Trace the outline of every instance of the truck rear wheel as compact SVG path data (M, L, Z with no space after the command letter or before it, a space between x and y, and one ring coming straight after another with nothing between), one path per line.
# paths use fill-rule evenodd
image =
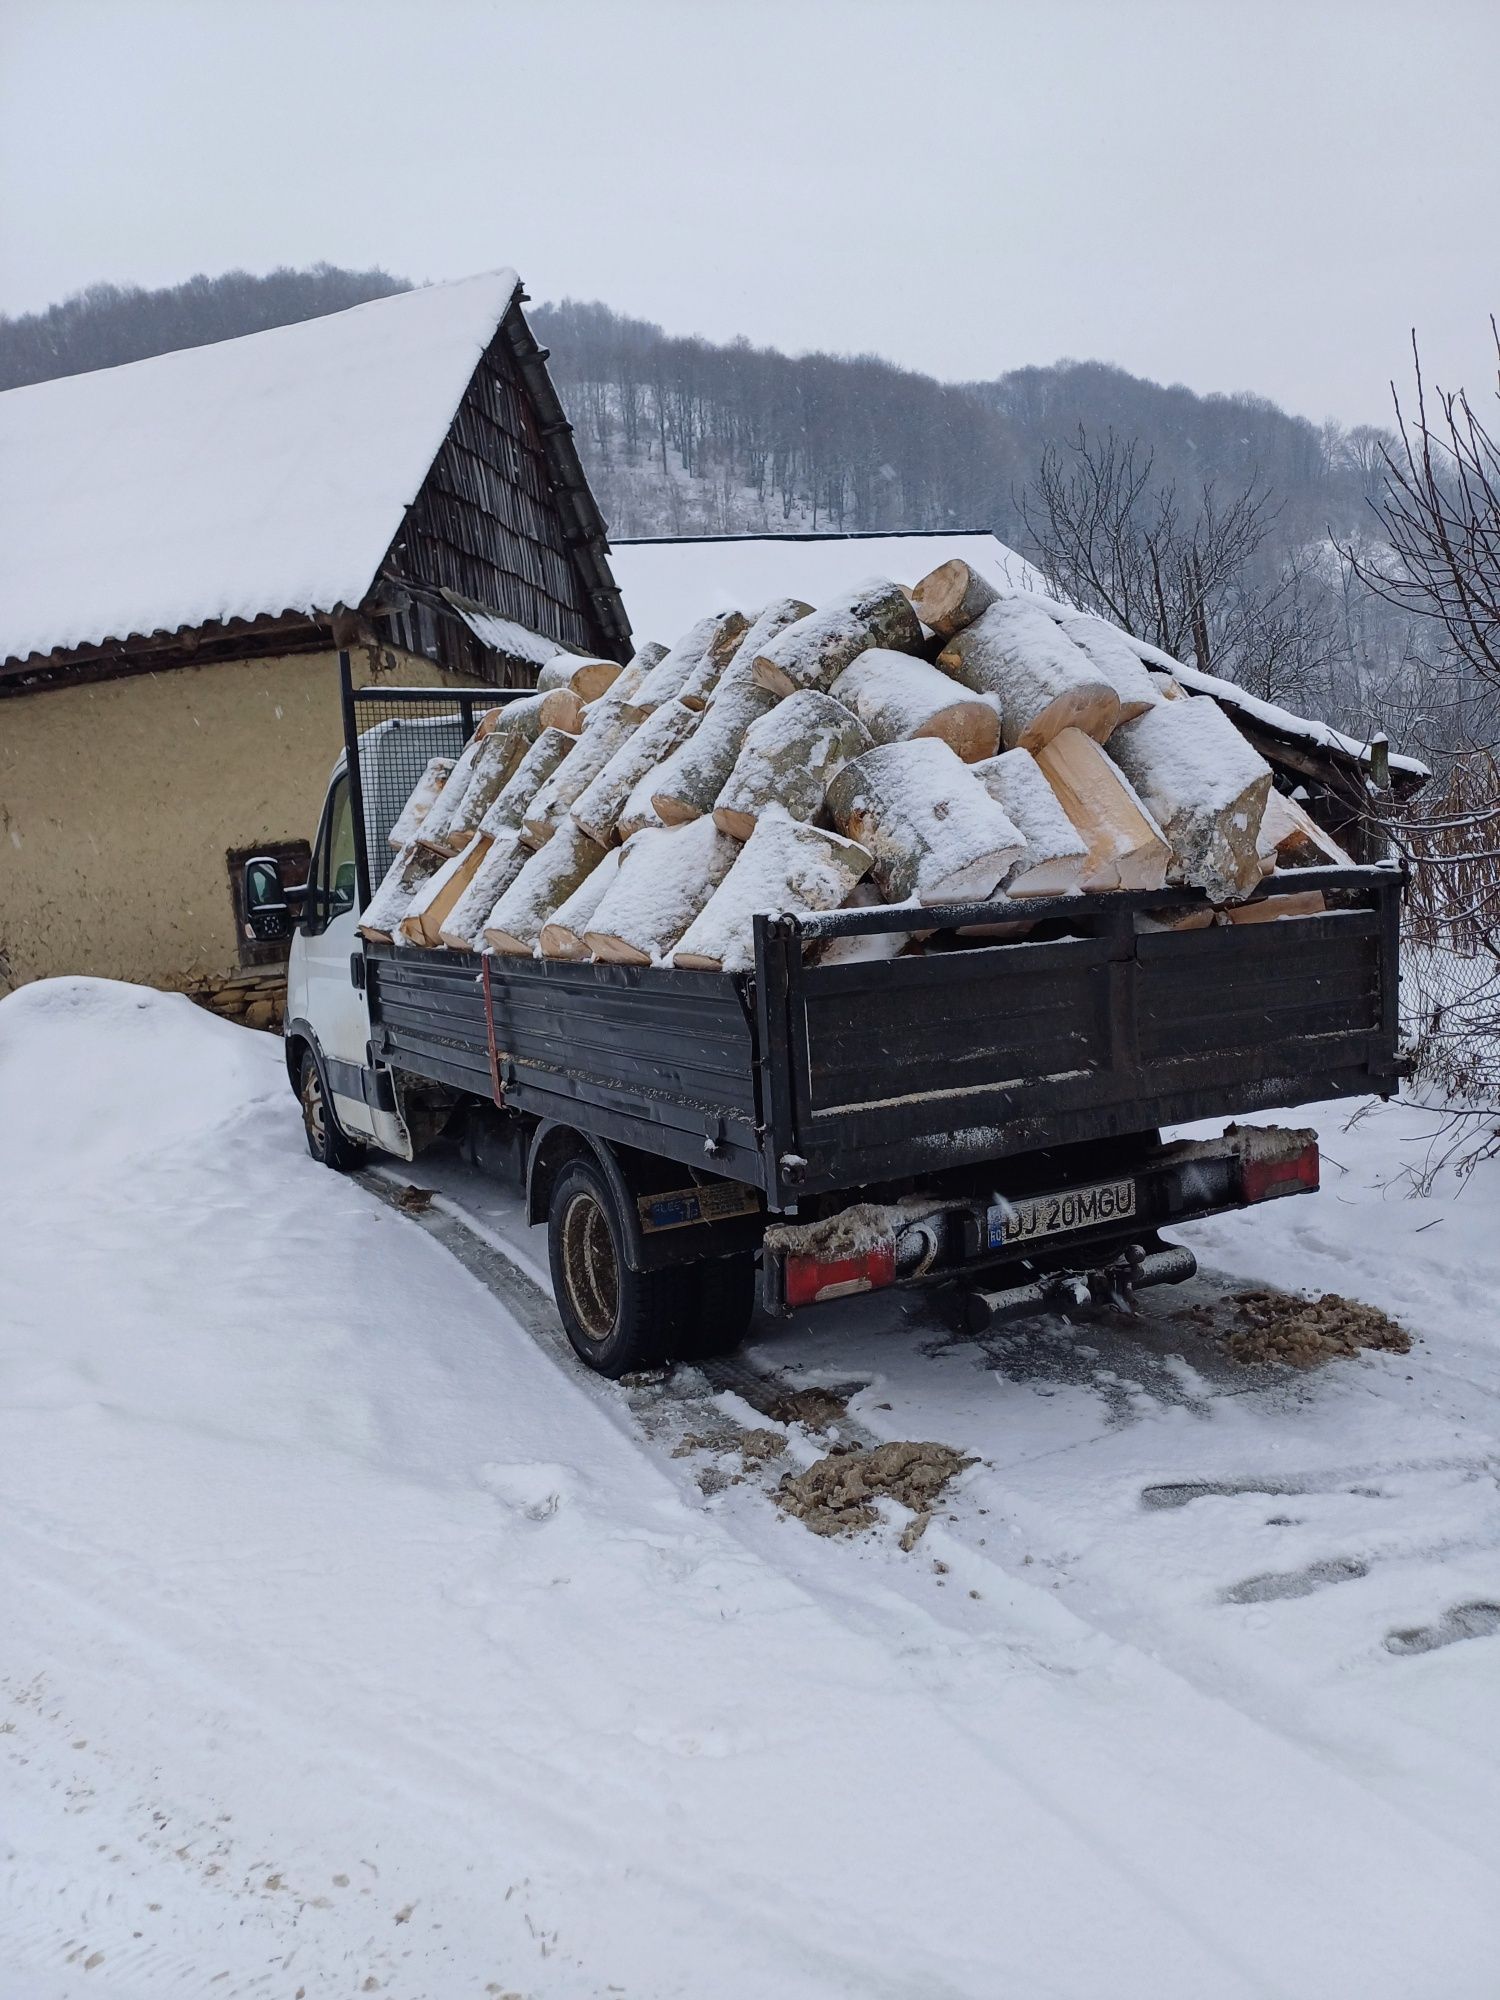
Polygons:
M549 1256L556 1303L569 1342L584 1364L610 1379L692 1355L705 1304L701 1266L679 1265L646 1272L630 1268L625 1253L627 1233L609 1182L592 1159L580 1158L566 1164L553 1187L549 1208Z
M309 1049L304 1051L300 1073L299 1094L308 1149L312 1158L336 1171L347 1172L357 1170L364 1163L365 1149L347 1136L339 1126L317 1057Z

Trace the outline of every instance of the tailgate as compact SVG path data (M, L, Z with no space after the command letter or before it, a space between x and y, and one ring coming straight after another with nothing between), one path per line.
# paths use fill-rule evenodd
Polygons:
M1031 906L1035 937L867 965L806 966L802 945L815 936L912 927L917 913L851 912L766 923L760 978L774 1176L783 1202L804 1193L901 1179L915 1173L1174 1123L1396 1088L1396 948L1401 877L1380 867L1297 872L1296 887L1322 887L1336 906L1325 914L1189 931L1139 930L1138 912L1203 904L1194 892L1099 896ZM925 926L1018 916L1010 906L925 913Z

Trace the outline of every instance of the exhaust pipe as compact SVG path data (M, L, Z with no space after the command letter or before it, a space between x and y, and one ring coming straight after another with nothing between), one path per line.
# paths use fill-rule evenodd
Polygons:
M1000 1290L968 1292L965 1301L965 1321L970 1332L981 1332L995 1324L1071 1305L1105 1301L1151 1285L1184 1283L1197 1273L1197 1259L1190 1250L1176 1246L1145 1253L1133 1244L1124 1261L1089 1273L1059 1272L1040 1280Z

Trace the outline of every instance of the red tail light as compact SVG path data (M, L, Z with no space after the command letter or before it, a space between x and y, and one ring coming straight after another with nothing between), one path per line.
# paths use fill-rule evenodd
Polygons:
M895 1242L887 1240L856 1256L830 1259L795 1254L787 1255L784 1264L784 1291L787 1307L798 1307L881 1288L896 1281Z
M1242 1162L1242 1195L1246 1203L1255 1203L1280 1196L1317 1190L1320 1184L1320 1157L1316 1142L1291 1155L1264 1157L1247 1156Z

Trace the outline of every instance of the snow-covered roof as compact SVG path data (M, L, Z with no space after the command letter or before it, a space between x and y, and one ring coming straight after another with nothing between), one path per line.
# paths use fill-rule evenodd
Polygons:
M360 603L439 450L471 376L519 287L509 269L405 293L289 326L0 394L0 661L265 614L326 612Z
M1045 589L1045 583L1031 565L987 531L937 534L738 536L661 540L620 540L611 542L611 560L637 646L651 638L668 644L708 610L735 607L749 612L773 599L791 596L818 606L876 575L910 586L947 560L961 557L1000 588Z

